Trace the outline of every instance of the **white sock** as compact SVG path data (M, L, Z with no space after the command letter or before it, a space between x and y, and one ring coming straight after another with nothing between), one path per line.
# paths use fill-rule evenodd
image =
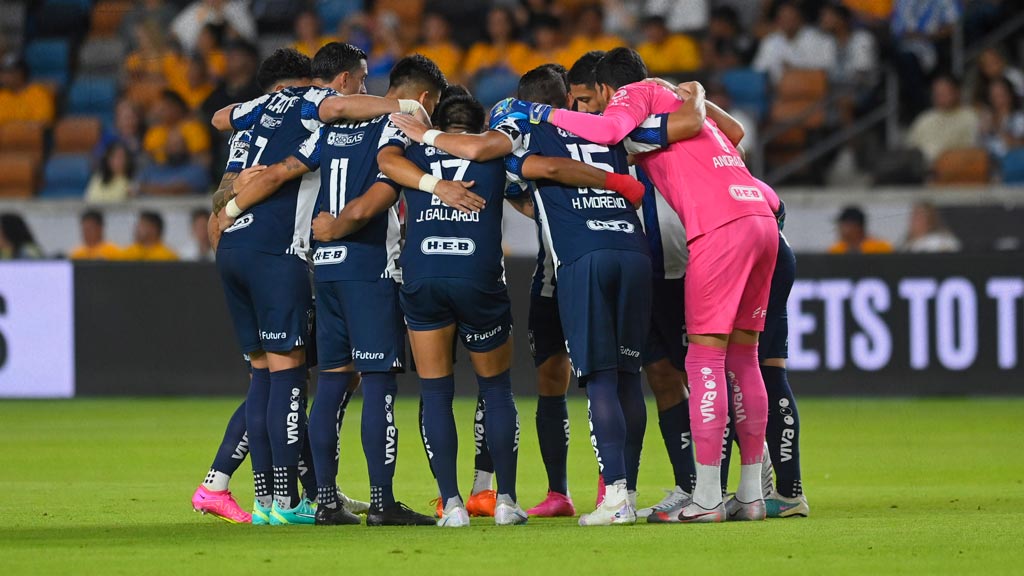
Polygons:
M472 488L471 495L475 495L481 492L493 489L492 488L492 484L493 472L489 472L480 470L475 470L473 487Z
M621 507L623 502L627 501L629 496L625 480L621 480L606 486L604 499L601 504L602 508L607 504L617 508Z
M702 507L709 510L717 507L723 501L721 491L721 465L703 465L698 463L697 467L696 482L693 495L693 502Z
M203 485L208 489L214 491L222 491L228 489L231 476L215 470L211 468L203 482Z
M762 462L757 462L756 464L742 465L739 486L736 495L737 500L744 503L750 503L759 500L764 496L762 495L761 472Z

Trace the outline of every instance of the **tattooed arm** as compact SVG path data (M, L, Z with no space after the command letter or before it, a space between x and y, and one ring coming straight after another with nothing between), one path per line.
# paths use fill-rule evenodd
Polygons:
M285 183L310 172L309 168L292 155L281 162L267 167L259 166L247 169L233 186L235 194L234 199L236 205L242 212L270 197ZM218 214L221 230L227 229L234 220L222 209ZM254 171L260 169L252 178L248 179L249 171Z

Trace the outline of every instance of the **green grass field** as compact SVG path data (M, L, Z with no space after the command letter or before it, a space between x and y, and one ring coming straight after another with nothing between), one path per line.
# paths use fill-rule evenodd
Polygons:
M1016 573L1024 572L1024 464L1016 451L1024 440L1024 400L806 400L802 402L804 483L812 508L811 518L717 525L578 528L575 519L532 519L528 526L499 529L481 518L469 529L341 527L337 528L232 526L192 512L188 498L205 474L235 400L138 400L0 401L0 567L4 574L128 573L255 574L324 574L351 570L366 574L591 574L728 573L855 574ZM415 402L405 399L397 408L401 433L396 493L401 500L426 513L435 491L417 433ZM585 404L578 399L570 405L574 435L570 452L570 485L578 508L589 510L595 496L595 466L586 433ZM525 509L543 497L546 487L533 424L533 400L520 400L523 427L518 490ZM641 505L659 500L672 479L652 408L639 489ZM358 438L359 405L351 406L343 432L340 482L347 492L364 500L368 492L365 465ZM471 403L456 405L464 447L460 454L463 490L471 483ZM234 479L233 487L242 504L251 502L251 478L246 463ZM709 560L697 568L688 562L698 554Z

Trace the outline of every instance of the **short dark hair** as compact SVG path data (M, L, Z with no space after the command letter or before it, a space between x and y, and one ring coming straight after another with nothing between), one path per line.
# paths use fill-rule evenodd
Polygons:
M838 217L836 222L849 222L857 224L862 227L864 227L866 223L866 216L862 209L857 206L851 205L844 208Z
M224 47L224 52L241 52L255 60L259 59L259 49L252 43L243 39L236 39L227 43Z
M13 247L15 252L20 251L25 245L37 243L26 221L19 214L13 213L4 213L0 215L0 232Z
M93 221L100 226L103 227L105 223L103 213L96 209L88 209L81 214L80 218L80 222L84 222L89 220Z
M558 75L562 78L566 93L569 93L568 70L562 64L556 63L547 63L538 67L541 68L547 69Z
M441 94L449 84L443 73L433 61L420 54L414 54L400 59L391 70L389 78L389 84L392 89L409 84L417 84L428 90Z
M176 92L170 89L163 89L161 92L160 98L179 108L183 114L188 114L189 108L184 99Z
M737 30L740 28L739 16L734 8L728 5L723 5L712 9L710 13L710 19L721 20L727 23Z
M260 64L257 74L257 82L260 88L265 92L272 90L274 86L283 80L311 78L311 63L310 58L291 48L278 48Z
M838 18L848 26L850 25L853 19L852 11L844 5L836 3L826 3L822 8L822 10L829 10L835 13Z
M359 65L361 61L367 59L367 54L361 49L350 44L337 42L330 42L319 49L311 62L311 73L312 77L328 82L345 72L353 72Z
M599 50L594 50L586 53L577 60L568 71L568 81L570 85L583 85L589 88L595 87L596 83L596 67L598 62L605 56L606 52Z
M160 213L153 211L141 211L139 217L140 221L142 220L147 221L156 227L158 232L158 235L162 237L164 230L164 221Z
M527 72L520 80L517 89L517 97L522 100L541 103L561 108L567 105L568 93L565 87L565 83L560 75L549 67L541 66Z
M598 83L609 85L616 89L626 85L644 80L648 75L648 70L639 54L631 48L625 47L619 47L608 51L596 66L596 78Z
M450 85L445 91L434 113L433 121L440 129L445 130L452 126L461 126L466 128L472 133L478 133L483 130L486 114L481 104L471 95L467 89L460 85Z

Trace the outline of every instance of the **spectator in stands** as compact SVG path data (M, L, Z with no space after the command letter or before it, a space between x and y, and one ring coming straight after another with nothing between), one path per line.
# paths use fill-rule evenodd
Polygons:
M129 99L122 99L116 105L114 111L114 125L110 128L106 128L94 153L97 163L101 160L107 149L116 144L120 144L124 146L134 161L142 152L143 131L142 115L137 105Z
M562 16L562 6L552 0L521 0L519 5L516 10L516 21L519 28L524 34L532 35L539 24L549 24L551 17L560 20ZM523 40L535 40L528 36Z
M971 107L961 105L959 84L951 75L940 75L932 82L932 108L920 114L911 125L906 141L909 147L921 151L926 161L931 164L945 151L976 146L979 139L979 114Z
M91 203L114 202L122 202L128 198L134 175L134 161L126 146L120 142L114 142L104 153L98 168L92 176L87 186L85 194L85 200Z
M292 47L301 53L312 58L321 47L335 40L334 38L322 35L320 22L319 18L315 12L310 10L305 10L297 15L294 25L294 32L296 40Z
M210 76L206 61L201 56L195 55L188 59L188 66L184 84L169 86L182 98L189 110L194 111L199 109L203 103L215 89L214 81Z
M921 253L956 252L961 251L961 243L945 225L935 205L929 202L918 202L914 207L910 218L907 237L901 249L902 252Z
M199 36L195 53L205 64L208 76L216 80L223 76L226 64L226 58L223 49L225 29L223 25L207 24L202 29Z
M456 79L461 77L461 68L463 53L461 48L451 41L451 32L449 23L441 13L432 12L424 15L422 21L422 42L413 49L411 53L419 53L434 61L444 74L450 79Z
M210 144L208 131L205 126L189 115L187 105L177 93L171 90L164 90L151 112L151 125L144 136L143 147L146 153L157 163L166 163L168 158L167 144L170 131L177 131L183 137L189 154L197 157L196 159L203 164L207 164L209 160L202 157L209 151Z
M971 77L968 85L973 87L966 93L974 95L973 102L984 102L988 96L990 83L997 79L1005 79L1010 85L1017 96L1024 98L1024 73L1019 68L1009 65L1005 55L999 50L995 48L989 48L979 55L977 68L971 71Z
M983 114L981 132L983 141L990 154L999 160L1012 149L1024 146L1024 111L1021 106L1021 99L1013 89L1012 85L1006 77L1000 77L989 81L986 101L987 107Z
M530 48L524 43L517 40L518 36L513 11L506 7L494 7L488 14L487 21L486 40L475 43L468 52L463 65L463 70L466 77L471 78L483 72L504 71L511 72L521 75L529 70L522 65L530 61Z
M708 0L688 0L684 2L676 0L647 0L644 13L650 15L658 15L665 18L668 28L674 32L700 32L707 28L709 13Z
M196 0L186 7L174 20L171 24L171 30L186 52L193 52L196 48L201 30L208 24L227 26L237 35L250 41L256 41L257 37L256 23L249 11L246 2L239 0Z
M833 254L877 254L894 252L892 245L887 241L869 236L866 231L866 215L858 206L849 206L844 208L837 219L838 233L838 241L829 248L828 253Z
M666 25L664 17L655 15L645 18L642 25L644 42L638 45L636 49L646 64L651 74L669 74L681 72L690 72L701 68L701 58L699 46L690 36L679 33L672 34Z
M125 83L165 81L165 59L169 56L163 31L155 21L144 21L136 25L132 32L135 42L135 50L128 55L124 63Z
M150 23L160 30L168 30L176 14L175 8L169 5L162 0L144 0L133 3L133 7L124 17L120 25L120 37L131 41L137 38L135 32L140 25ZM137 44L131 48L138 48Z
M0 217L0 260L21 259L43 259L44 255L41 249L37 244L26 222L20 215L12 213L2 213Z
M399 34L400 28L400 20L394 12L385 11L368 20L372 36L372 49L368 54L368 82L376 78L386 78L394 65L405 53Z
M778 4L775 20L776 30L763 39L752 64L755 70L768 73L774 82L778 82L788 68L809 69L829 69L834 66L836 61L835 44L832 39L815 28L805 24L800 9L791 0Z
M890 35L895 48L895 61L899 80L903 118L913 118L928 106L928 95L925 89L928 77L941 66L944 53L948 55L951 35L960 19L961 9L959 0L895 0L890 26Z
M244 102L258 97L263 94L255 79L259 61L258 48L247 42L240 40L228 44L225 51L226 59L225 74L215 90L203 102L200 113L202 118L211 118L216 111L233 103ZM213 149L215 156L211 166L218 170L212 175L219 180L220 172L227 160L227 133L213 132Z
M754 40L743 31L736 10L729 6L721 6L714 9L711 13L708 29L702 44L703 62L704 66L712 71L719 72L747 65L753 56Z
M356 11L339 23L337 33L337 41L350 44L360 48L369 54L373 49L373 35L374 21L366 12L360 11ZM385 11L380 14L386 14Z
M0 59L0 125L11 122L24 121L38 122L48 126L52 124L55 118L54 97L50 90L42 84L29 82L29 70L25 61L14 54L9 54Z
M80 218L80 226L82 243L71 251L69 258L75 260L115 260L121 257L121 248L105 239L105 225L103 213L94 209L84 211Z
M563 45L561 30L561 23L557 18L550 16L537 16L532 27L533 43L532 57L525 66L529 69L548 63L556 62L561 63L560 59L563 55L562 51Z
M757 152L758 125L755 119L742 109L734 108L732 101L724 85L718 82L710 82L706 88L706 99L712 102L724 110L743 125L744 133L740 145L748 155Z
M177 129L172 129L167 133L164 151L166 157L163 163L151 163L141 170L138 180L139 193L148 196L176 196L205 193L210 185L209 171L203 164L194 160L190 155L185 136Z
M197 209L192 211L190 221L190 243L182 250L180 255L182 260L193 261L202 261L211 262L214 260L215 252L211 245L209 236L208 225L210 214L209 209Z
M871 87L877 80L878 66L878 57L874 37L867 31L860 29L853 29L852 13L845 6L834 4L826 4L821 10L819 23L821 30L833 38L836 51L835 63L829 71L830 80L834 83L855 88Z
M558 62L567 67L571 67L573 63L586 53L592 50L608 51L626 44L622 38L604 32L604 13L600 4L587 4L577 13L576 32L564 49Z
M121 259L143 261L172 261L178 259L178 255L163 242L164 224L163 218L159 213L151 211L142 211L136 224L133 244L125 248L121 255Z

